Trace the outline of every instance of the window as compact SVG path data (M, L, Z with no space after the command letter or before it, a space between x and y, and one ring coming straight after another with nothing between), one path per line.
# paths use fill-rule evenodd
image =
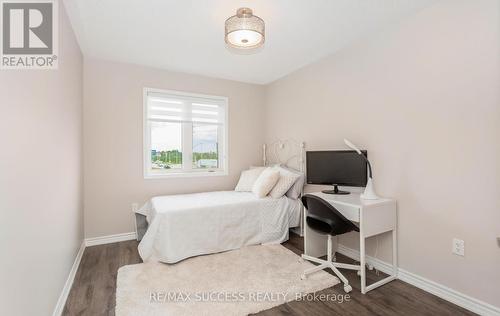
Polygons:
M172 176L215 175L227 174L227 98L223 97L199 95L180 92L151 89L145 89L144 94L144 172L145 178L168 177Z

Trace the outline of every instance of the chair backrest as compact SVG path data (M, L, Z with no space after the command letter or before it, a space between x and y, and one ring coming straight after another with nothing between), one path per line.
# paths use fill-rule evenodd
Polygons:
M330 203L319 197L314 195L307 194L302 197L303 206L308 210L306 220L307 224L310 228L319 233L333 235L338 235L353 231L359 231L359 229L356 225L346 218L332 205Z

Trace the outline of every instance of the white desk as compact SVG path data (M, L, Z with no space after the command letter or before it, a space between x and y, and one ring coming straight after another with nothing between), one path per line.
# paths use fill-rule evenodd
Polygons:
M364 294L369 291L393 280L397 278L397 220L396 201L389 199L367 200L360 200L360 193L352 193L348 195L339 195L325 194L318 191L313 193L309 193L320 197L331 204L348 219L358 224L360 232L360 261L361 291ZM393 274L371 285L366 286L366 259L365 238L392 231L393 249L392 261L393 269ZM325 246L324 239L319 239L318 234L308 228L305 223L305 219L307 215L307 210L304 211L304 254L316 257L326 254L326 251L321 251Z

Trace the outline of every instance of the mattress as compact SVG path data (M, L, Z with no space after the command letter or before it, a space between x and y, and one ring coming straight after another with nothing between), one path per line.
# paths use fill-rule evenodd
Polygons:
M149 226L139 245L139 253L144 262L152 260L168 263L174 263L193 256L220 252L240 248L248 245L281 243L288 239L289 228L299 226L301 206L300 201L291 199L285 196L279 199L268 197L260 199L250 192L220 191L212 192L163 196L154 197L136 212L146 216Z

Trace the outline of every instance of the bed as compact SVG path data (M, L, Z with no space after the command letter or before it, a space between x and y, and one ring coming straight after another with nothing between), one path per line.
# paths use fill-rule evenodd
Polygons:
M293 199L286 196L276 199L269 197L259 198L250 192L222 191L184 194L161 196L154 197L136 212L138 239L140 238L139 253L143 261L158 261L166 263L175 263L187 258L195 256L237 249L247 245L281 243L287 240L290 228L297 227L300 232L302 225L302 205L299 199ZM297 143L289 141L278 141L269 146L263 145L263 165L272 165L278 163L302 171L304 147L303 143ZM139 224L141 219L147 226L143 235Z

